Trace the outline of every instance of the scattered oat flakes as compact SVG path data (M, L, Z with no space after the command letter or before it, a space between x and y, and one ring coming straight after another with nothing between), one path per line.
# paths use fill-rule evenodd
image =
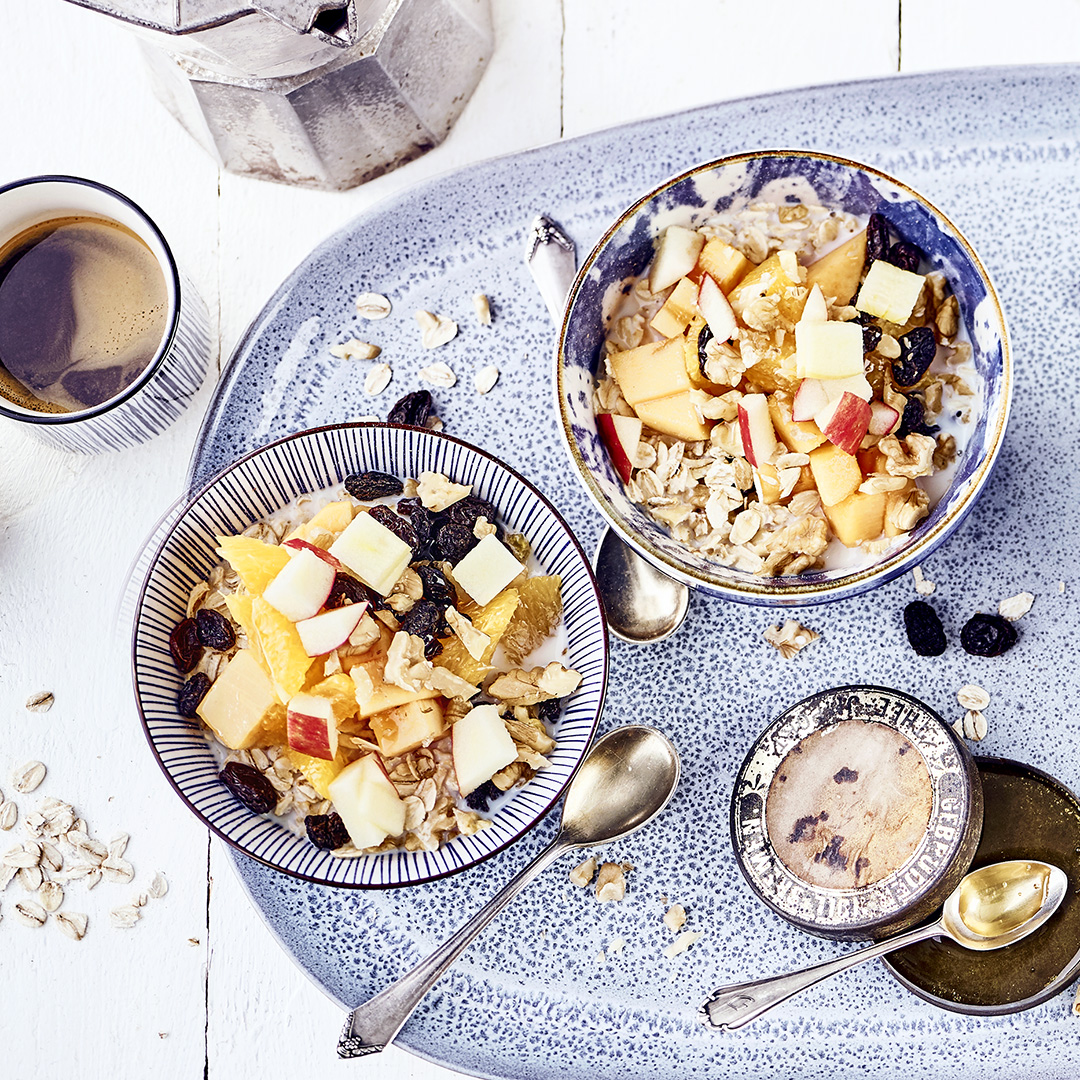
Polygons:
M979 710L969 709L964 716L953 723L952 727L955 732L962 737L974 741L980 741L986 737L988 730L988 726L984 714Z
M423 368L419 373L421 378L430 383L439 387L450 388L456 384L457 378L452 369L444 363L440 362Z
M168 890L168 884L164 874L159 871L155 873L148 890L150 898L159 899L165 896Z
M62 905L64 897L64 891L61 885L54 881L45 881L40 886L38 892L41 904L47 912L55 912Z
M1058 586L1058 590L1059 594L1064 594L1066 587L1064 581L1059 581Z
M368 396L378 396L388 385L392 378L392 371L389 365L385 363L381 363L372 367L365 378L364 391Z
M491 326L492 320L489 297L483 293L476 293L473 297L473 302L477 317L480 323L485 326Z
M985 689L977 685L967 684L956 693L959 704L968 710L975 710L980 711L986 708L990 702L990 695Z
M134 879L134 870L131 863L121 858L114 858L110 856L101 863L101 871L105 880L118 884L128 884Z
M137 906L129 904L113 908L110 912L110 920L113 926L123 929L134 927L141 917L141 912Z
M595 857L589 857L573 868L569 873L569 880L575 885L582 888L587 887L591 882L596 872L597 864Z
M422 310L415 312L415 317L421 329L421 340L424 348L431 349L444 345L453 339L458 333L458 324L447 317Z
M0 804L0 830L10 830L16 824L18 817L18 807L14 802L9 800Z
M683 905L679 904L673 904L667 911L663 917L664 925L673 931L678 931L685 925L686 919L686 914Z
M663 950L663 955L670 959L682 954L703 937L703 931L685 931Z
M44 780L46 773L46 767L40 761L28 761L14 771L12 775L12 781L17 791L24 794L34 791Z
M200 946L200 939L192 937L187 939L187 943L192 947Z
M4 866L20 869L36 867L40 861L40 851L35 853L24 846L17 846L8 850L4 855L2 861Z
M59 912L54 917L54 921L61 931L74 940L79 940L85 935L88 923L88 916L82 913L70 912Z
M927 596L932 595L936 588L936 584L926 579L920 566L916 566L912 572L915 583L915 589L918 594L922 596Z
M48 916L46 910L37 902L30 900L24 900L15 904L16 917L25 925L36 928L43 926Z
M474 375L474 385L477 392L483 395L490 391L498 380L500 375L499 369L494 365L487 365Z
M619 954L625 949L625 940L621 937L616 937L609 943L607 948L609 953Z
M998 607L998 614L1010 621L1016 621L1029 612L1036 597L1032 593L1022 592L1001 600Z
M606 862L600 866L596 880L596 897L599 902L621 901L625 894L625 879L622 867L618 863Z
M370 320L378 320L387 317L393 309L389 300L385 295L372 292L366 292L357 296L355 302L356 311L362 318Z
M31 695L26 702L26 707L29 711L38 712L45 712L49 710L54 703L54 695L50 692L42 692Z
M774 646L780 653L783 658L790 659L803 648L819 638L818 633L800 624L797 620L789 619L781 626L768 627L764 632L765 640Z
M372 360L379 356L382 348L374 344L362 341L356 338L352 338L345 342L331 346L329 350L332 355L345 360Z

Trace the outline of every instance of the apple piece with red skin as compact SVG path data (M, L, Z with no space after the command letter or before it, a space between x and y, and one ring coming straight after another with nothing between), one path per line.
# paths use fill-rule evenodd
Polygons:
M698 307L717 343L729 341L735 333L737 326L735 315L730 304L717 283L709 274L703 274L698 292Z
M875 400L871 402L871 414L868 429L870 434L881 437L891 434L897 427L900 421L901 415L898 410L884 402Z
M267 586L262 594L264 600L293 623L310 618L318 613L328 598L336 576L336 571L331 564L306 548L302 548L290 557L289 561Z
M290 748L306 755L330 761L334 759L338 746L338 735L337 724L333 711L333 703L329 698L300 692L290 698L287 707L287 740Z
M758 467L767 462L776 449L776 438L768 407L768 400L765 394L748 394L743 396L738 405L739 428L744 454L748 462L754 467Z
M344 570L343 564L328 551L301 538L295 537L283 542L281 546L295 551L304 550L310 551L333 567L336 572Z
M871 405L852 392L845 392L841 397L829 402L814 418L816 424L830 442L845 452L852 455L860 448L863 438L868 432L871 415Z
M320 613L308 619L298 621L295 626L306 653L312 657L325 655L347 642L369 606L366 602L347 605Z
M614 468L624 483L630 483L643 423L639 417L617 414L601 413L596 416L597 425L601 438L611 457Z
M794 396L792 404L792 417L794 421L804 422L813 420L816 415L829 404L830 398L826 389L824 380L807 378L802 380Z

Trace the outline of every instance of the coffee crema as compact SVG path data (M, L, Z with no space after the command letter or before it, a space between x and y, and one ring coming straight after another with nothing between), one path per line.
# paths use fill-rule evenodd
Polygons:
M0 248L0 394L18 408L45 413L77 412L102 404L126 389L156 356L166 330L169 304L165 277L154 254L137 235L119 223L99 216L81 215L50 219L26 228Z

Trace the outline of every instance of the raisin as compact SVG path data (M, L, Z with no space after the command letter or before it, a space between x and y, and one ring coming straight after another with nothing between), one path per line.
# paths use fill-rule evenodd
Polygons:
M898 439L902 439L910 434L933 435L939 430L938 425L928 425L925 421L925 407L923 401L916 396L911 396L907 400L899 426L895 433Z
M264 813L273 809L277 802L277 794L269 780L253 767L233 760L226 764L219 774L219 778L239 801L254 813Z
M197 708L212 685L209 677L204 672L197 672L185 681L178 694L177 701L177 710L181 716L190 719L198 718Z
M479 517L484 517L489 523L496 524L498 513L493 504L476 495L469 495L449 506L443 513L443 520L466 526L470 531L474 530Z
M921 326L912 329L898 339L901 352L899 359L892 362L893 381L900 387L911 387L919 382L935 358L937 345L933 330L929 327Z
M433 638L426 642L424 650L425 659L432 659L443 651L444 646L437 638Z
M867 239L865 266L869 267L876 260L885 259L889 249L889 226L887 221L881 214L873 213L869 218L866 231Z
M186 674L192 670L198 662L202 651L195 619L185 618L178 623L171 633L169 639L169 649L178 671L182 674Z
M540 720L547 724L554 724L558 719L562 711L562 705L560 699L554 698L541 701L537 705L537 714Z
M451 522L440 527L436 534L436 544L441 557L453 564L459 562L472 548L478 541L470 529L462 525Z
M932 607L924 601L917 600L909 603L905 608L903 614L908 640L915 652L921 656L938 656L945 652L946 646L945 632L940 619Z
M488 810L490 802L498 797L502 793L492 781L488 780L475 789L465 799L466 805L474 811L483 812Z
M368 471L347 476L344 481L344 485L349 494L358 500L365 501L394 496L401 494L404 488L402 481L393 475L375 471Z
M324 606L328 610L336 609L344 606L349 603L370 603L374 608L376 599L374 592L356 578L342 571L338 571Z
M425 600L429 601L441 609L454 604L456 597L454 588L440 568L430 564L423 564L412 567L420 578L423 586L423 593Z
M429 391L421 390L406 395L399 400L390 411L388 417L388 422L422 427L426 425L433 412L433 400Z
M198 639L202 645L217 650L229 650L236 644L236 637L234 629L227 619L217 611L206 609L200 609L196 615L196 627Z
M408 521L395 513L388 506L376 505L369 512L371 517L397 536L407 544L414 553L421 546L416 531Z
M877 325L863 325L863 348L864 354L872 352L880 342L882 335L881 330Z
M433 638L436 634L442 621L442 610L429 600L421 599L415 603L411 609L401 618L401 629L411 634L426 640Z
M885 258L889 262L901 269L909 272L916 273L923 256L922 251L915 245L906 241L900 241L893 244Z
M307 815L304 820L308 838L315 847L324 850L334 850L342 847L351 842L351 838L341 818L336 812L323 815Z
M700 373L704 378L708 378L706 370L706 366L708 359L707 346L714 336L710 327L706 324L701 330L698 337L698 361Z
M961 644L965 651L972 655L989 657L1003 654L1016 643L1018 636L1015 626L1001 615L977 613L970 618L961 630Z
M416 534L418 542L418 551L427 551L431 541L436 521L435 515L423 505L419 499L413 498L400 500L397 505L397 512L408 518Z

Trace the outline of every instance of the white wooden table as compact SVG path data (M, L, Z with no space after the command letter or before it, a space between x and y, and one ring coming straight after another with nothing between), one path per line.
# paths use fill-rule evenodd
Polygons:
M69 885L65 908L89 914L88 934L76 943L49 926L32 930L14 918L14 905L25 895L16 881L0 897L0 1075L11 1080L274 1077L359 1075L430 1080L455 1074L395 1049L361 1062L340 1062L334 1051L343 1016L282 953L241 890L224 850L170 791L148 752L131 699L125 627L116 625L116 603L139 543L181 489L196 432L212 389L211 377L191 411L167 433L139 450L91 458L67 457L28 441L15 424L0 423L0 790L27 812L49 795L74 804L100 840L127 831L136 878L132 884ZM775 0L769 5L698 0L492 0L497 45L483 81L447 142L420 160L347 194L316 193L243 179L221 172L153 98L134 39L122 25L59 0L0 0L0 182L49 171L94 177L127 193L158 222L209 304L223 364L243 330L282 279L316 243L375 201L419 180L480 159L703 103L823 82L956 67L1080 60L1080 0L904 0L797 0ZM131 930L111 927L107 912L146 888L159 869L171 887ZM49 776L32 795L15 795L9 772L28 758L46 762ZM28 712L26 698L43 690L56 695L49 712ZM0 839L3 851L22 838L21 823Z

